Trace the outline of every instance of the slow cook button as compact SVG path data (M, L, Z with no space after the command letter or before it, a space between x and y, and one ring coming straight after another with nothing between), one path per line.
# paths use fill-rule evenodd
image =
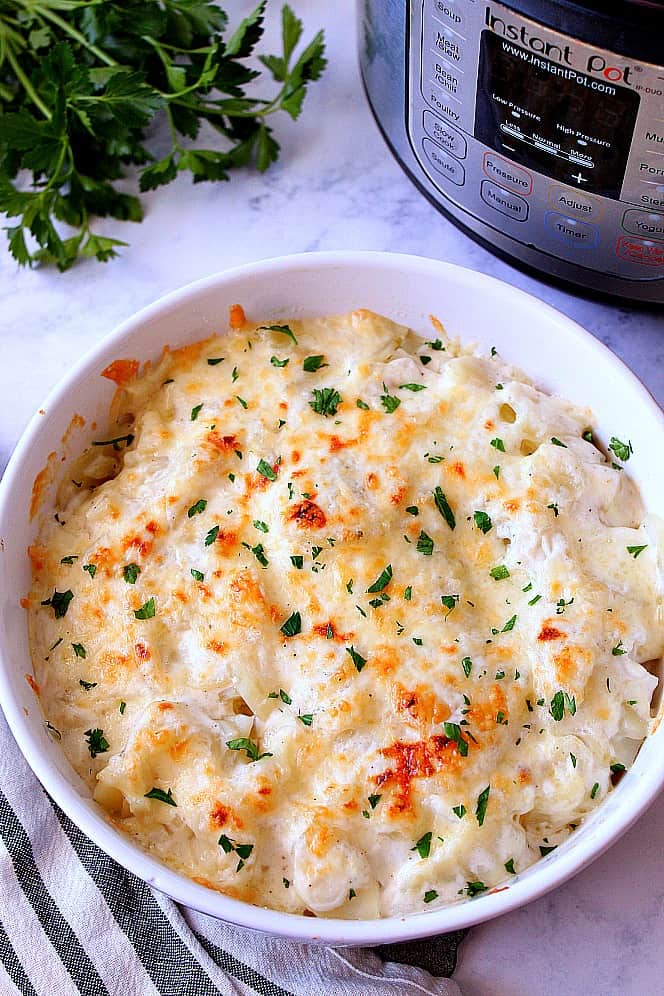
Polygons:
M629 209L623 214L622 225L623 229L631 234L640 235L647 239L664 240L664 213L642 211L637 209Z
M545 227L566 243L581 248L593 248L597 245L599 238L599 230L597 226L579 220L550 210L545 215Z
M517 221L523 221L527 219L529 210L528 203L520 196L504 189L489 180L483 180L480 191L482 200L501 214Z
M428 159L436 171L458 186L462 186L465 181L465 171L463 165L427 138L423 138L423 145L424 151Z
M492 152L486 152L483 159L483 169L486 175L505 188L511 190L524 196L528 196L532 191L532 177L530 173L518 166Z
M652 241L629 236L623 236L618 239L616 246L616 255L621 258L641 265L661 268L664 267L664 245Z
M423 125L426 132L435 142L458 159L465 159L467 152L467 143L465 138L462 134L428 110L424 110Z
M600 202L566 187L560 186L552 186L549 191L549 204L558 211L578 217L596 221L602 216L602 206Z

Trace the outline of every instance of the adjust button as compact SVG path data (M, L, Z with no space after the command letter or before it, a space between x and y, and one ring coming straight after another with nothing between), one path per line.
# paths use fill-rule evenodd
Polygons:
M460 132L428 110L424 110L423 127L427 134L439 145L458 159L465 159L467 152L467 143L465 138Z
M584 222L557 212L549 211L545 215L545 227L559 238L568 244L580 248L594 248L599 242L599 228L595 225Z
M437 172L441 174L457 186L462 186L465 182L465 171L462 164L427 138L423 138L423 149L428 159Z
M664 240L664 213L643 211L636 209L630 209L624 212L622 222L622 226L624 230L632 234L639 235L646 239Z
M486 152L483 158L483 169L486 175L505 188L526 196L532 192L532 175L522 168L492 152Z
M529 206L525 199L518 195L506 190L489 180L482 180L480 192L482 200L501 214L517 221L524 221L528 218Z
M602 203L591 197L564 186L551 186L548 197L550 206L563 213L590 220L597 220L602 216Z

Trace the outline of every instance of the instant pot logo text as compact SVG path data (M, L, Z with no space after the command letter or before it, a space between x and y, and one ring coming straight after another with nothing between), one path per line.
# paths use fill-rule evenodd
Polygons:
M496 15L492 11L491 6L487 5L485 11L485 25L495 33L520 44L531 51L547 58L564 66L575 67L571 45L561 45L547 40L532 32L529 25L511 23L503 16ZM591 75L598 76L609 82L631 85L632 67L628 65L611 65L602 53L594 53L589 55L583 66L575 66Z

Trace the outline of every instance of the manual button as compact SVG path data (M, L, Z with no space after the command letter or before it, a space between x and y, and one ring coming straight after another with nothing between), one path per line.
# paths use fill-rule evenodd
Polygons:
M483 172L501 186L527 197L532 191L532 177L529 172L492 152L486 152L483 159Z
M593 248L599 243L599 228L595 225L590 224L571 217L566 216L557 212L550 211L545 213L545 227L559 238L571 245L581 248Z
M483 201L500 213L517 221L526 221L529 211L528 203L520 196L504 189L489 180L483 180L481 185L480 194Z
M465 138L461 133L426 109L423 116L423 126L426 133L439 145L458 159L465 159L467 152L467 143Z
M457 160L436 145L429 138L423 138L423 149L428 159L436 171L458 186L462 186L465 182L465 171L463 165Z
M638 209L630 209L624 212L622 222L622 226L624 230L632 234L641 236L645 238L659 240L664 240L664 213L643 211Z

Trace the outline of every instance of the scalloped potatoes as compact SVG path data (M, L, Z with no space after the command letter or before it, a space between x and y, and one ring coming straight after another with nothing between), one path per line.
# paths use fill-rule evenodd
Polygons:
M664 652L657 523L643 518L639 497L622 467L630 446L615 439L613 464L592 444L592 413L537 391L519 371L449 340L439 325L430 341L366 310L329 318L255 327L236 308L231 332L166 354L156 366L119 378L110 431L88 448L60 490L58 517L46 524L30 553L35 573L29 608L35 677L45 714L70 760L118 827L178 871L224 893L276 909L348 918L404 914L479 894L524 869L563 840L610 791L612 777L629 765L648 730L654 679L643 664Z

